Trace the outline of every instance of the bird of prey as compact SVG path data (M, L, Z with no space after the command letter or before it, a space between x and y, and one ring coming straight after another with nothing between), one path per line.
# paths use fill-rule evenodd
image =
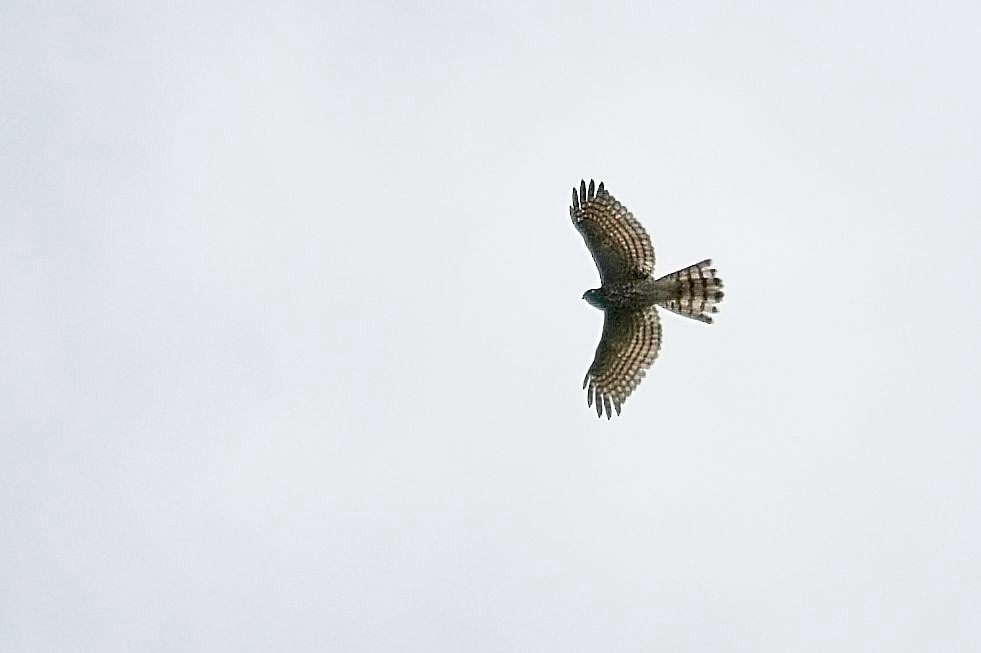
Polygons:
M682 316L712 324L711 314L718 311L717 305L723 297L722 283L709 259L656 279L652 275L655 257L650 237L633 215L607 191L602 183L597 187L591 179L588 186L582 181L578 190L573 189L570 216L591 254L600 275L601 287L586 291L583 297L589 304L604 311L603 332L592 363L583 382L589 407L595 403L597 416L610 418L614 409L620 414L622 404L639 384L658 355L661 342L661 330L657 304Z

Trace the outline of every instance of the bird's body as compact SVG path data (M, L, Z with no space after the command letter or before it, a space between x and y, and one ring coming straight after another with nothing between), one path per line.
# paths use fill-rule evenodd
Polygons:
M676 284L656 280L649 278L628 280L617 284L612 284L588 291L584 298L592 305L602 310L617 309L631 309L648 308L671 298L677 293Z
M623 403L640 382L659 352L661 337L660 321L656 307L661 306L686 317L710 323L723 296L721 282L709 259L657 279L653 277L654 251L648 234L632 214L607 191L601 182L597 188L592 180L588 187L582 181L578 192L574 188L570 213L573 223L582 235L598 269L602 284L600 288L588 290L582 298L605 313L603 333L592 364L584 380L589 406L596 402L597 415L611 417L613 408L619 414Z

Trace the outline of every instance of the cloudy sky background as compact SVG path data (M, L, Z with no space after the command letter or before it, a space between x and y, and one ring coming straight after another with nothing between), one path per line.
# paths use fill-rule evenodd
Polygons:
M11 651L912 651L981 649L981 426L978 288L981 229L981 10L975 2L398 3L14 3L0 7L0 637ZM598 278L566 211L572 184L591 176L606 183L652 232L661 274L713 256L728 294L714 326L665 315L662 356L617 420L598 422L579 387L599 335L602 316L579 298Z

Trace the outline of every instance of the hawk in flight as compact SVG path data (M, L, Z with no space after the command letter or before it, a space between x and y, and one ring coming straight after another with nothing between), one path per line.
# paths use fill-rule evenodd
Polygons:
M723 285L709 259L656 279L652 276L655 260L654 252L649 235L632 214L606 190L602 182L596 187L592 179L587 187L583 180L578 190L573 188L570 216L591 254L600 274L601 288L587 290L582 297L590 304L604 311L603 332L592 363L583 382L588 405L595 403L598 418L605 412L609 420L614 409L620 414L622 404L639 384L658 355L661 341L661 331L657 305L683 316L710 324L723 295Z

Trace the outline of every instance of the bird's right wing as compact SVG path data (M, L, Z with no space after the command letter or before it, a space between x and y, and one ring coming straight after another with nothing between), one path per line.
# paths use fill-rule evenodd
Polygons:
M621 406L643 378L658 354L661 341L661 331L658 313L653 306L639 311L622 311L610 310L605 313L603 332L592 363L582 384L587 391L587 402L591 407L595 401L598 418L605 412L609 420L613 408L620 415Z
M649 235L631 213L607 191L601 182L597 188L591 179L588 188L582 180L579 190L573 189L570 213L573 223L582 236L594 260L604 285L622 280L647 277L652 273L655 261L654 251Z

